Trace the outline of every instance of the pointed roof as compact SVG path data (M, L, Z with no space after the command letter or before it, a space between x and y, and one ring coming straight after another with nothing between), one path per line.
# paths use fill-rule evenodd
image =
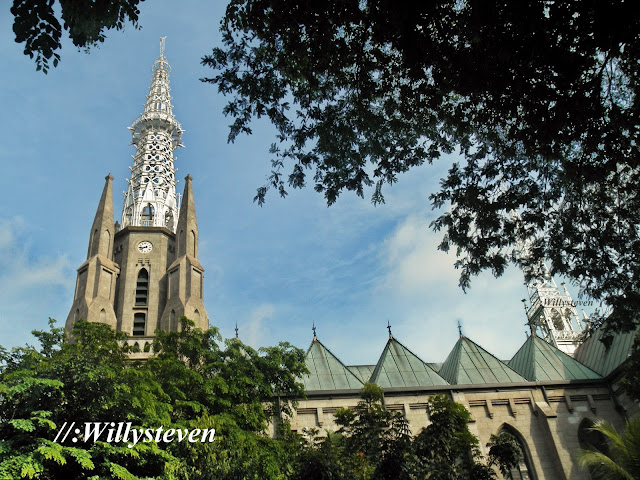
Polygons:
M178 218L177 232L178 236L178 257L189 254L197 259L197 240L198 230L195 205L192 186L192 177L188 174L185 178L185 183L180 211ZM193 236L189 233L193 231Z
M309 375L305 375L301 380L304 385L306 391L321 390L354 389L358 389L362 388L364 383L327 348L315 337L306 353L305 362L306 366L310 373Z
M384 388L397 387L429 386L438 385L447 385L447 381L443 378L425 362L390 335L390 337L371 377L370 381Z
M364 383L370 382L373 373L375 369L376 365L350 365L346 367L353 373Z
M600 375L537 336L532 335L525 342L507 365L512 368L530 381L601 379Z
M440 375L451 384L472 384L495 383L525 382L528 381L504 363L465 336L460 337L439 371Z
M112 259L112 240L115 234L114 229L113 199L112 188L113 176L109 173L105 178L105 183L91 229L91 233L87 259L99 254L109 259Z
M604 344L600 341L603 336L604 324L592 333L575 351L574 358L580 362L603 376L607 376L612 372L626 360L632 351L635 335L638 329L624 333L613 333L613 339L610 347L606 349Z

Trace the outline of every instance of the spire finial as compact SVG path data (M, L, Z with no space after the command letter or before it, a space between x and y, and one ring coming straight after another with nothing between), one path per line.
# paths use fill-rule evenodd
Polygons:
M393 339L392 332L391 333L391 328L389 320L388 320L387 324L388 322L387 328L389 332L389 338L392 339Z
M237 322L236 320L235 327L235 337L236 339L240 338L238 336L238 329L239 331Z
M315 323L314 321L312 325L313 336L313 340L317 340L316 330Z
M459 334L460 338L461 337L463 336L462 332L462 328L460 320L457 321L457 322Z
M164 55L165 37L160 37L160 57L153 63L151 84L143 112L133 123L130 129L132 133L132 143L136 149L131 175L122 210L122 227L133 226L165 227L175 233L179 214L179 196L176 192L175 167L174 151L181 146L182 127L173 114L173 106L171 100L169 80L170 67Z

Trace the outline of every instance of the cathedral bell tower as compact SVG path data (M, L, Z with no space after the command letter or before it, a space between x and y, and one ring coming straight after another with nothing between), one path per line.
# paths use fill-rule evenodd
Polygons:
M182 314L193 320L198 328L208 329L208 319L202 298L204 269L198 260L198 230L191 176L186 176L182 199L176 194L175 163L174 150L181 147L182 128L173 115L169 85L170 67L164 55L164 38L162 38L159 58L152 65L153 76L143 113L131 124L132 142L136 150L122 210L122 227L114 222L112 185L113 177L108 174L91 231L87 259L79 269L73 303L65 328L69 333L78 319L107 323L117 330L130 334L130 343L137 343L143 352L148 351L156 329L173 331L179 329L178 320Z
M529 295L529 305L523 300L530 328L532 334L542 338L568 355L572 357L582 337L583 329L577 312L576 305L566 287L562 284L563 289L562 293L544 263L538 270L537 274L527 286ZM585 314L584 321L588 321Z

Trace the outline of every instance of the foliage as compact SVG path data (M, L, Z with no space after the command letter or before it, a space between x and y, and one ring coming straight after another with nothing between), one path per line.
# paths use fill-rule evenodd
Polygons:
M106 37L104 32L111 29L122 30L127 22L133 23L134 28L138 28L139 3L145 0L57 0L14 0L10 11L14 18L13 28L16 43L25 43L24 54L35 59L37 70L41 70L46 74L49 68L49 61L53 57L52 65L56 68L61 56L56 52L61 49L62 29L66 30L75 47L88 49L103 42Z
M640 403L640 332L636 332L635 338L631 353L629 357L624 364L624 376L622 382L625 392L636 402Z
M615 329L632 329L640 310L640 240L637 229L640 222L640 168L639 63L640 6L628 1L599 2L447 0L399 6L391 1L336 1L314 3L285 0L230 0L221 25L224 45L202 59L216 73L203 81L215 84L230 99L223 112L233 118L229 140L250 132L253 118L267 117L278 130L268 184L258 189L256 199L261 205L270 186L286 196L288 187L302 188L310 181L331 205L345 189L361 195L371 186L373 203L383 202L382 186L396 182L401 173L456 151L464 158L454 163L431 199L434 208L448 208L431 226L445 233L440 249L458 249L461 287L469 288L471 277L487 269L500 276L509 262L523 266L531 276L542 259L550 259L553 273L560 273L579 283L583 292L614 309L607 325Z
M122 342L123 334L112 331L106 324L79 322L75 325L72 343L63 343L64 329L55 327L50 319L50 332L33 332L42 344L40 350L30 346L2 351L0 375L0 478L36 478L40 479L67 478L81 479L91 477L133 479L152 476L161 478L178 462L170 454L150 444L139 444L130 449L123 445L100 442L91 443L66 441L52 442L65 423L74 421L79 427L85 422L130 421L135 425L154 427L168 420L169 405L150 373L126 367L126 355L128 348Z
M296 399L304 396L304 389L297 379L307 371L304 362L304 351L282 342L277 346L255 350L237 339L225 340L223 349L219 344L220 336L217 329L212 327L206 331L194 328L194 322L182 317L180 332L157 331L153 347L155 355L145 363L145 368L153 372L163 391L169 395L173 406L172 421L185 428L216 428L216 441L212 443L172 444L170 450L184 462L177 472L178 478L186 480L196 478L234 479L243 478L282 478L289 470L295 450L285 448L286 444L283 440L270 438L265 435L268 422L281 414L290 413ZM286 424L282 428L286 434Z
M146 368L152 371L176 407L172 415L174 422L184 418L193 418L204 412L211 414L231 414L240 427L255 432L263 431L272 417L281 413L289 414L297 398L304 397L303 385L298 380L306 371L303 351L285 342L281 343L276 347L263 348L257 351L236 339L227 340L222 349L218 344L220 337L217 329L213 327L206 331L195 328L193 322L183 317L180 332L158 331L153 347L156 355L147 361Z
M593 480L640 480L640 417L636 417L627 423L624 433L620 435L609 423L602 421L596 422L592 429L603 434L606 439L609 451L605 453L598 450L582 450L579 459L581 465L587 467Z
M411 437L407 419L398 411L388 411L383 404L383 390L374 383L366 383L361 390L361 398L354 410L340 409L335 413L335 422L341 428L337 431L345 437L345 449L347 453L361 457L361 470L375 479L400 479L409 478L407 462L411 445Z
M299 452L296 459L295 470L291 480L356 480L359 476L355 473L362 470L362 460L346 453L345 438L340 434L332 432L327 432L325 437L318 436L318 430L312 429L305 432L298 447Z
M305 371L303 351L286 344L257 351L235 339L221 344L216 328L205 331L193 328L193 322L181 318L181 332L159 332L153 346L158 355L144 363L132 362L126 357L130 350L124 341L126 336L104 324L80 321L75 324L71 342L64 342L64 330L51 325L50 332L33 332L42 344L39 349L29 346L8 351L0 347L0 478L77 478L134 479L146 477L187 480L198 478L236 479L241 478L280 479L290 474L296 449L286 424L280 426L281 438L269 438L266 434L267 423L279 407L285 412L294 405L293 399L303 396L302 386L295 380ZM80 426L86 422L131 422L134 427L162 428L215 429L215 441L199 443L177 442L162 444L140 442L131 449L124 444L101 441L87 442L55 437L68 421Z
M477 480L494 478L492 470L483 463L483 459L479 449L478 439L470 432L467 425L471 418L470 414L463 405L454 402L448 397L444 395L437 395L430 398L427 405L427 410L431 423L420 431L414 440L414 446L418 460L419 470L424 477L440 480L469 479Z
M496 435L491 434L490 441L487 445L489 448L490 465L494 465L498 466L504 478L508 479L512 479L511 470L518 467L523 458L523 453L517 440L510 432L503 430Z

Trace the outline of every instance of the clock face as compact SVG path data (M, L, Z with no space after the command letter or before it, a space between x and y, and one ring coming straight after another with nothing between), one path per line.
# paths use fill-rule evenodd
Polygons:
M147 241L143 241L138 244L138 250L142 253L149 253L151 252L153 247L151 242Z

